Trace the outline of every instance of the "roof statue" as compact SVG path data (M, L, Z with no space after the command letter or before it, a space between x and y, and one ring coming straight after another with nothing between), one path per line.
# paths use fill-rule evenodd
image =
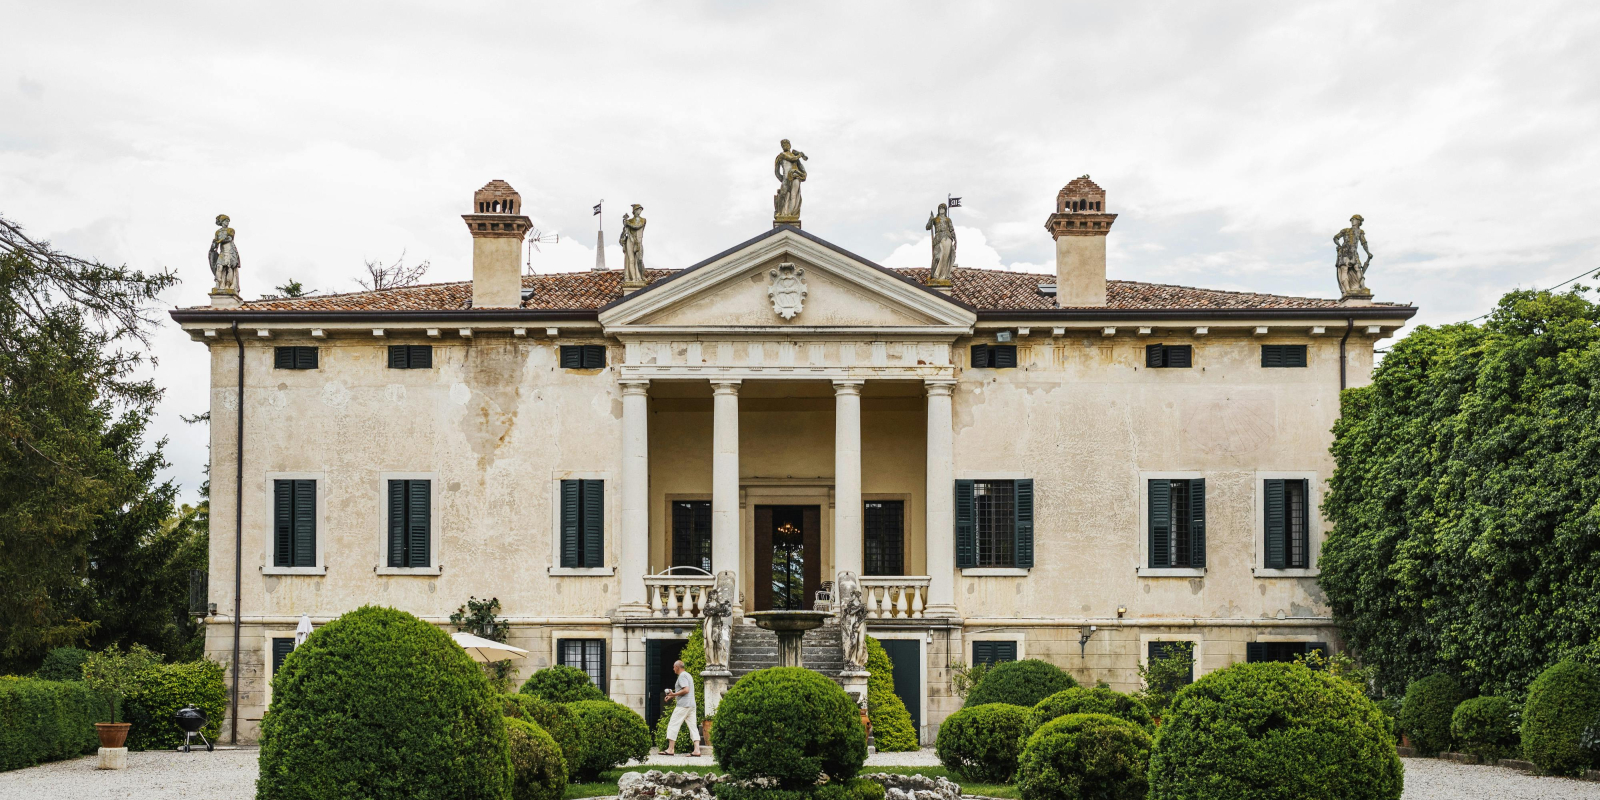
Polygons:
M1368 300L1372 294L1365 283L1364 278L1372 257L1362 226L1363 217L1358 214L1351 217L1351 225L1337 233L1333 238L1336 248L1336 273L1343 300ZM1360 250L1365 250L1367 258L1364 263L1360 256Z
M642 206L638 204L632 204L632 217L623 214L623 228L619 241L623 253L624 265L624 286L630 288L641 288L646 285L643 249L643 234L647 220L641 216Z
M932 263L928 286L950 286L955 265L956 249L957 244L953 224L948 215L947 204L939 204L937 212L931 212L924 229L932 231Z
M233 228L229 227L230 219L227 215L218 215L214 221L218 228L213 237L208 254L209 265L216 281L211 295L238 295L240 290L239 283L239 273L240 259L234 242L235 232Z
M808 175L803 162L808 159L805 153L791 149L790 141L785 139L781 141L782 151L775 157L774 168L775 177L781 182L774 199L775 210L774 217L774 226L785 224L800 225L801 203L801 188Z

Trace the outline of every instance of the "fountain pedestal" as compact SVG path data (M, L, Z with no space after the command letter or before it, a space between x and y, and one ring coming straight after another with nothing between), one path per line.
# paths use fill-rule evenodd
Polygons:
M821 627L830 615L828 612L796 610L753 611L744 615L755 620L758 627L773 631L777 636L783 666L794 667L802 667L802 639L805 631Z

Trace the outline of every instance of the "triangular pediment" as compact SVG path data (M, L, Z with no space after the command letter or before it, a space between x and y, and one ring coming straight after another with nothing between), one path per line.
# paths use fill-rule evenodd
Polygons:
M600 313L600 321L608 330L796 328L801 329L920 329L969 330L977 318L972 310L903 277L800 230L786 226L759 236L620 300Z

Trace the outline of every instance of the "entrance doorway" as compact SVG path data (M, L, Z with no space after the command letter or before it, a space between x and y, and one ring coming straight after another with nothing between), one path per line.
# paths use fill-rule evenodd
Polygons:
M673 670L673 663L680 659L687 640L652 638L645 641L646 657L645 718L652 731L663 711L663 696L666 691L675 687L677 677Z
M810 608L820 584L820 506L757 506L754 513L755 610L801 610Z
M921 697L922 693L921 678L922 664L921 641L916 639L885 639L879 641L893 665L893 690L906 707L920 741L921 733Z

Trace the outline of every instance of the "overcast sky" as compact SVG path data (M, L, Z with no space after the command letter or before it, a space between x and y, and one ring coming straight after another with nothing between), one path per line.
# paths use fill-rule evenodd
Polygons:
M867 3L389 3L0 2L0 214L78 254L182 275L169 305L201 305L211 284L205 254L218 212L233 217L247 298L294 278L321 292L351 291L366 259L429 261L428 282L470 279L470 238L460 220L475 189L494 177L511 182L538 228L562 237L530 258L536 272L583 270L594 264L595 202L606 200L607 262L619 267L617 218L631 202L645 205L649 267L682 268L770 228L773 156L785 136L809 155L804 214L806 230L889 266L927 265L926 214L949 193L966 198L955 216L962 267L1053 270L1052 241L1042 226L1063 184L1085 172L1108 191L1107 210L1121 214L1109 239L1109 277L1328 297L1337 296L1330 237L1361 212L1375 256L1368 279L1378 299L1417 303L1419 324L1475 318L1511 287L1548 286L1600 265L1600 3ZM168 391L153 433L169 438L170 474L192 500L206 461L205 431L177 419L206 409L207 359L163 314L154 376Z

